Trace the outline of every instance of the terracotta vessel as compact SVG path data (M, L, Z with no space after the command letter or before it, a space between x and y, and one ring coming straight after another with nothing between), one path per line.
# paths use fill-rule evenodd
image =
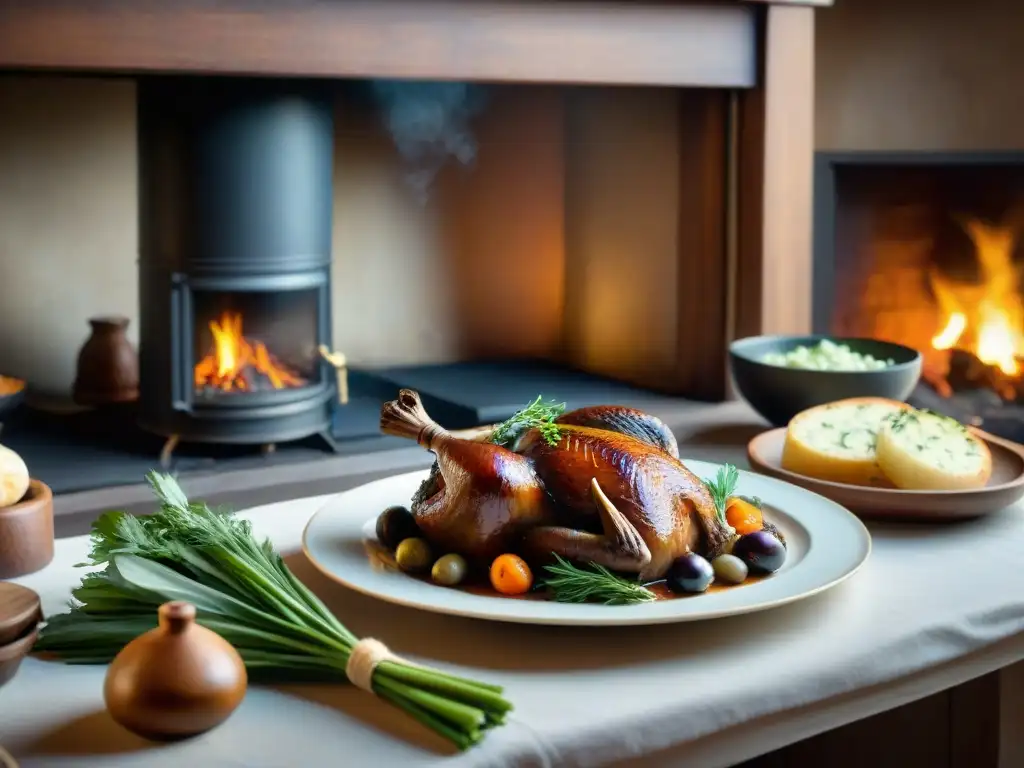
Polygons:
M127 337L126 332L130 321L123 316L90 318L92 333L79 352L76 378L73 388L73 396L76 404L93 406L134 401L139 397L139 367L137 353Z
M12 579L38 571L50 563L54 554L54 535L53 498L51 490L45 483L32 479L26 494L20 502L10 506L0 507L0 579Z
M185 602L176 601L163 604L159 610L159 627L140 636L124 647L110 665L105 679L104 696L108 711L115 721L138 735L155 740L169 740L193 736L209 730L226 720L242 701L247 687L247 674L240 655L231 645L216 633L197 624L195 606Z

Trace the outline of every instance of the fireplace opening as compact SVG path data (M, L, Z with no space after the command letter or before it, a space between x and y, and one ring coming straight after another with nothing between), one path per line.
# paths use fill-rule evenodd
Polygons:
M911 401L1018 441L1024 437L1024 155L900 154L819 155L816 171L814 322L816 332L881 338L917 348L923 355L923 377Z
M193 378L195 396L208 403L224 396L233 397L298 390L320 383L320 362L316 316L317 299L314 290L254 293L196 291L194 311Z
M97 411L22 410L23 422L4 424L5 434L63 491L132 483L157 462L177 471L223 471L308 460L394 469L425 458L405 441L380 435L380 404L405 387L418 390L433 417L450 430L502 422L539 395L577 407L612 401L669 414L693 401L719 401L726 395L726 339L739 327L754 333L773 313L754 298L761 281L759 184L740 187L740 168L759 169L766 148L731 140L733 125L759 103L732 89L533 84L406 83L384 90L378 82L146 76L137 79L138 208L123 213L138 218L138 260L117 277L138 282L138 315L132 318L140 381L138 402Z

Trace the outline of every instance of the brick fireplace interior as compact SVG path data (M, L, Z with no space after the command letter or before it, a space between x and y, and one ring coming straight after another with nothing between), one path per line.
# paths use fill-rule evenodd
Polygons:
M1019 440L1024 436L1024 412L1016 406L1024 345L1024 309L1021 276L1024 259L1024 153L866 153L819 153L816 168L815 330L825 333L882 338L920 349L924 358L924 380L913 397L922 404Z

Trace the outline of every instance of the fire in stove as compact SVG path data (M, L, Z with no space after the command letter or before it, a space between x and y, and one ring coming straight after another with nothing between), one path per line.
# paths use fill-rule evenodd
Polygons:
M308 382L276 359L263 342L246 338L243 333L243 319L241 313L224 311L219 318L208 323L213 339L212 349L194 366L194 381L197 391L216 391L228 393L254 392L302 387Z
M1024 299L1020 293L1021 267L1012 260L1017 235L1012 227L996 226L972 219L962 223L973 244L978 265L978 278L972 282L952 278L933 267L930 272L930 283L943 318L941 328L932 340L926 363L929 382L944 396L950 396L955 388L950 381L951 374L966 379L970 383L994 389L1006 399L1014 399L1022 370L1021 360L1024 356Z

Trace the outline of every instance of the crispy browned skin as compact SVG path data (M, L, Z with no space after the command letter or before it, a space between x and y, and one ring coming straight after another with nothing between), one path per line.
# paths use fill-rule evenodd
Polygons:
M381 428L387 434L411 438L438 455L437 468L413 501L412 511L425 537L440 550L484 561L504 552L518 552L537 560L555 553L571 560L595 562L616 570L637 573L644 579L661 578L674 559L690 551L706 552L722 543L728 534L718 520L707 488L671 452L677 447L670 431L658 419L633 409L603 406L571 412L559 420L560 438L557 445L549 445L535 429L520 435L514 452L488 442L456 438L430 419L415 392L403 390L398 398L382 407ZM576 421L610 428L577 425Z
M562 425L559 444L553 447L543 440L537 430L531 430L520 442L520 452L531 461L538 477L559 506L570 513L574 529L541 527L527 533L526 545L531 554L554 551L574 559L593 558L593 534L587 533L600 524L590 485L594 479L611 502L639 534L650 552L650 562L638 569L621 568L625 570L639 570L642 579L660 578L676 558L691 551L705 550L705 524L718 525L714 505L704 484L676 458L650 444L624 434L586 427Z
M651 444L678 459L679 454L677 442L671 430L659 419L638 409L615 405L598 405L579 408L564 414L555 421L560 424L590 427L625 434Z

